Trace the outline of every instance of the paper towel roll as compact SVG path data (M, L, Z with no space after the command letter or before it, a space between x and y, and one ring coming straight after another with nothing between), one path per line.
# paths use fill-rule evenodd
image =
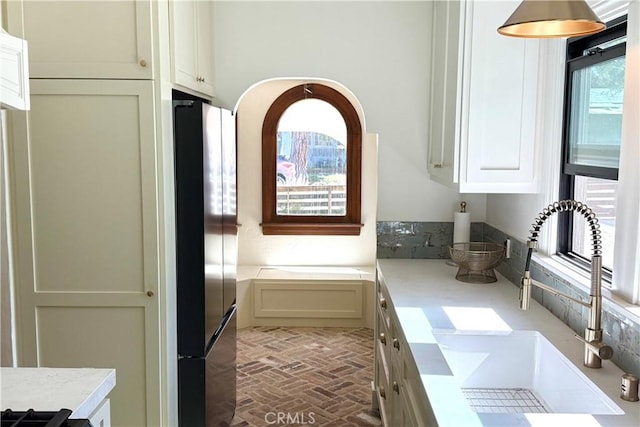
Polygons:
M453 239L453 243L466 242L470 242L470 229L471 217L469 212L454 212L454 224Z

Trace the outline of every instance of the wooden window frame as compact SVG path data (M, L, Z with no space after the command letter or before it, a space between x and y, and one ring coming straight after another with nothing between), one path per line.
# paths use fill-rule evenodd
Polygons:
M362 129L360 120L356 110L348 99L335 89L319 84L302 84L285 91L271 105L267 112L263 123L262 136L262 230L264 235L360 235L361 226L361 195ZM327 102L337 109L345 121L347 132L347 144L346 153L347 177L346 214L342 216L302 215L276 215L276 176L277 134L279 120L288 107L296 102L305 99L318 99Z

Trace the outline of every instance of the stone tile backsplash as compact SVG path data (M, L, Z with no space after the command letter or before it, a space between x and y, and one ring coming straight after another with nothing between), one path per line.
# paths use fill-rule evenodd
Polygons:
M453 222L410 222L382 221L377 223L377 258L438 259L449 259L448 247L452 244L453 236ZM471 223L471 241L482 241L482 233L483 223Z
M377 223L377 258L449 259L448 249L453 239L453 222L412 222L382 221ZM605 301L602 319L604 339L614 350L613 362L625 371L640 377L640 324ZM503 243L507 238L511 238L511 258L505 260L495 269L518 287L526 256L526 244L485 223L471 223L471 241L481 241L495 243ZM577 333L583 335L587 323L588 309L573 302L533 287L531 296ZM575 298L588 300L589 294L577 288L534 261L531 270L532 278L555 288Z

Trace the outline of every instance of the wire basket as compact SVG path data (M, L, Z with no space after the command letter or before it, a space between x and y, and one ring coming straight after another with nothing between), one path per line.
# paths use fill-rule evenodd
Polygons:
M505 254L505 248L501 244L478 242L462 242L455 243L449 249L451 260L459 267L456 276L457 280L470 283L491 283L497 281L494 268L500 264L504 258Z

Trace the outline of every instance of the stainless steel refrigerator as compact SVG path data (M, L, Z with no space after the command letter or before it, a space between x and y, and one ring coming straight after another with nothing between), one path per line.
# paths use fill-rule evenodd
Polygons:
M235 412L236 398L236 276L237 242L236 187L236 153L235 120L230 111L214 107L198 99L192 99L187 95L174 91L174 132L176 223L178 370L178 413L180 425L186 427L211 426L228 426Z

